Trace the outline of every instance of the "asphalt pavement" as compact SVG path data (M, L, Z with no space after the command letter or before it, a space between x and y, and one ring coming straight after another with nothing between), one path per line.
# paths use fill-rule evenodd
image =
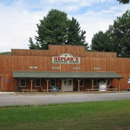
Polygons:
M0 92L0 105L1 107L4 106L23 105L44 105L51 104L62 103L79 102L90 102L95 101L95 102L99 101L116 100L123 100L127 99L130 100L130 93L129 91L127 92L109 93L88 93L71 93L55 94L56 93L48 94L17 94L13 92L11 93L6 93Z

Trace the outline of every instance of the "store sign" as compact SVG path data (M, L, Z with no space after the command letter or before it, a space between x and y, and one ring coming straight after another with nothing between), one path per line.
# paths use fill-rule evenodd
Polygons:
M106 91L106 85L107 87L106 83L102 82L100 82L99 85L99 90L102 91Z
M68 53L63 53L65 54L61 54L60 56L53 56L52 59L52 63L57 64L80 64L80 57L72 57L74 56Z

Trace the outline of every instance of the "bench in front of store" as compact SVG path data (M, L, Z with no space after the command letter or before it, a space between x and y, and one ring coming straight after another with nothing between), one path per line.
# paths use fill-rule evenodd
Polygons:
M21 89L22 92L37 92L39 90L35 89L31 89L33 90L29 89Z
M95 88L93 89L87 89L85 90L89 92L90 91L99 91L98 87L97 89Z

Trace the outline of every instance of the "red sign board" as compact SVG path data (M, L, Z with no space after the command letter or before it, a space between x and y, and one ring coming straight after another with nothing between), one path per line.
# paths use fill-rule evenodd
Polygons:
M59 64L80 64L80 57L73 57L73 55L67 53L63 53L65 54L61 54L60 56L53 56L52 59L52 63Z

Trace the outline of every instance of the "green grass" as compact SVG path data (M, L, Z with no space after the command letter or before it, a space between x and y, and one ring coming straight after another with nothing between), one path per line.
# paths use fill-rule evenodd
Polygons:
M130 130L130 100L125 100L121 101L113 101L95 102L75 103L63 104L59 104L40 106L22 106L2 107L0 109L0 130L52 130Z

